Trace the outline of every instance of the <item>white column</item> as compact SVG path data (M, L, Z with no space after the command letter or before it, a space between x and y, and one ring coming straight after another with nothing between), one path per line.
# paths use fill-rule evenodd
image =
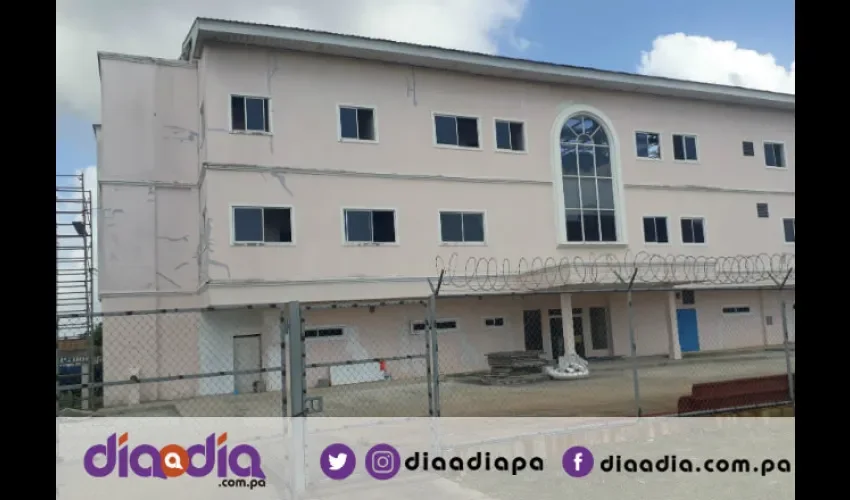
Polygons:
M562 293L560 296L560 303L562 315L563 329L563 333L565 348L565 354L568 356L572 354L576 354L575 341L575 333L573 328L572 313L572 296L568 293Z
M766 321L765 298L765 290L759 290L759 305L760 313L761 329L763 341L763 344L765 347L769 345L768 338L767 326Z
M682 359L682 355L678 332L678 325L676 312L677 306L675 292L667 292L666 311L667 309L667 324L669 344L669 355L670 359L678 360Z

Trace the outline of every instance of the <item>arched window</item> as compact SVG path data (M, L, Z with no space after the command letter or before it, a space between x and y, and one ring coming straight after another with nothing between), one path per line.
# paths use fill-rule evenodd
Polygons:
M562 126L560 133L561 167L566 227L566 242L618 242L617 208L615 204L615 191L614 178L611 160L611 143L607 132L597 119L585 114L569 116Z

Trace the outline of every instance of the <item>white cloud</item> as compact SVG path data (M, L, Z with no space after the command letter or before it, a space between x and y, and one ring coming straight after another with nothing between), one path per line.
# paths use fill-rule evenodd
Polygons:
M514 36L513 28L522 16L528 0L244 0L237 2L230 0L137 0L132 2L91 0L57 0L56 48L57 104L83 114L89 119L97 120L99 115L99 86L96 57L96 51L121 52L167 58L177 58L184 38L195 17L210 17L277 25L287 25L488 53L497 52L497 39L504 38L515 47L527 47L529 41Z
M778 64L774 56L739 47L734 41L719 41L706 37L686 35L681 32L657 37L653 43L651 51L642 53L638 72L642 74L719 84L730 85L791 94L795 94L795 62L788 68Z
M85 270L84 261L76 262L68 259L83 259L85 254L84 250L76 249L59 250L59 270L75 273L71 275L64 273L58 276L58 291L60 295L57 306L57 313L76 313L84 311L84 305L76 303L85 299L84 289L79 282L85 277L78 274ZM97 285L97 234L96 230L97 216L97 185L96 168L92 166L76 171L75 175L83 175L84 187L91 197L92 241L91 248L93 252L91 262L95 269L93 273L94 285L94 312L101 311L96 297ZM83 195L79 192L57 192L57 200L63 199L69 201L56 203L56 212L75 212L73 213L56 213L57 224L67 224L82 220L80 199ZM61 236L73 236L58 239L60 247L83 247L83 239L78 237L74 227L67 225L57 225L57 234ZM76 335L85 333L84 320L71 318L60 321L61 335ZM80 188L79 178L58 178L57 186Z

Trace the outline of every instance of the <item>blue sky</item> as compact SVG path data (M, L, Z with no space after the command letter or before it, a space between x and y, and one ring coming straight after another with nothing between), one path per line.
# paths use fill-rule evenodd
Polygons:
M490 32L502 33L495 41L503 55L604 69L634 72L638 71L642 51L651 51L657 37L676 33L737 42L738 47L776 56L776 63L787 68L795 59L794 4L793 0L714 0L708 3L689 0L655 0L649 3L624 0L573 1L569 0L527 0L519 15L505 21ZM95 147L92 129L93 114L76 111L60 103L59 89L76 68L60 72L60 54L57 56L57 173L69 173L95 164ZM753 66L752 60L739 59L732 52L712 52L710 45L703 45L698 55L677 49L672 42L659 51L655 66L645 72L664 76L681 77L723 83L725 72L742 72ZM74 29L97 41L97 46L76 55L88 62L95 60L94 50L136 51L145 50L139 43L131 46L118 39L120 31L110 31L105 25L119 23L104 19L102 3L92 2L91 18L85 20L85 1L75 2L77 8L74 23L57 11L57 39L63 22L62 36L73 36ZM168 40L168 52L175 53L194 16L199 15L209 16L204 6L192 7L191 0L177 1L173 15L177 31ZM508 33L531 42L524 50L509 42ZM491 0L494 5L521 5L526 0ZM147 30L143 35L151 39L162 38L156 31ZM480 29L480 22L474 17L469 17L471 29ZM89 87L97 85L96 75L87 75ZM307 27L322 27L322 19L314 19ZM691 73L682 73L682 61L688 61ZM763 76L752 74L750 81L763 81ZM294 3L296 11L303 3L283 1L279 4ZM337 21L334 25L336 31L344 30ZM98 31L97 22L103 23L102 31ZM151 17L165 14L151 11ZM370 31L361 27L351 31ZM161 57L169 54L151 53ZM464 30L462 25L453 29ZM260 16L261 12L249 15Z

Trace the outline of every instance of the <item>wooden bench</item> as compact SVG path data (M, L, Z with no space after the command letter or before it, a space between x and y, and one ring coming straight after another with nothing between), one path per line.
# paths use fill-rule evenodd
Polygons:
M787 374L731 380L729 381L694 384L690 395L682 396L678 401L678 415L694 412L729 409L743 407L785 402L790 400L790 395Z

